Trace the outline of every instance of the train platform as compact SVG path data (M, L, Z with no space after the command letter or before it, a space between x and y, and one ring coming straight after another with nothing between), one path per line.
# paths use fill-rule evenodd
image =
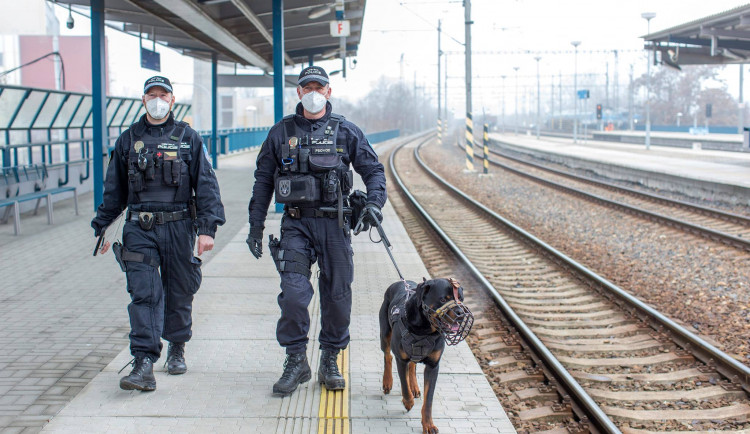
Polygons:
M326 391L314 378L285 399L272 396L272 385L280 376L285 355L274 336L278 313L279 278L268 252L258 261L249 254L245 240L248 229L246 218L255 151L221 158L218 174L229 221L217 234L217 249L204 257L203 282L194 302L193 338L186 346L187 374L170 377L162 366L163 358L156 364L157 391L150 393L120 390L119 379L130 367L118 373L131 359L127 345L127 297L123 275L110 256L92 258L93 236L88 225L92 212L66 217L54 226L36 225L41 216L27 219L28 234L2 244L3 276L8 284L0 284L0 298L23 305L21 313L4 307L0 330L5 355L0 358L0 388L5 396L19 397L12 403L0 399L0 427L6 432L137 432L154 429L164 432L340 433L421 433L420 412L422 401L418 398L413 409L407 413L401 403L399 384L388 396L381 393L383 355L379 347L378 312L385 289L399 277L382 245L373 243L363 234L353 238L355 269L350 347L339 355L339 364L347 380L347 389L337 392ZM447 347L441 364L433 408L434 421L442 433L514 433L514 429L465 341L456 347ZM409 271L409 279L430 277L391 205L385 205L384 228L394 246L393 253L401 269ZM312 322L308 355L313 371L318 367L317 335L320 322L317 293L310 307ZM36 254L49 261L34 261L35 271L50 283L35 289L36 280L19 270ZM269 213L266 232L277 235L281 214ZM92 209L90 196L83 195L81 209ZM66 209L65 205L55 207L57 213ZM95 364L108 361L102 370ZM421 365L418 377L422 385Z
M644 145L617 143L606 141L580 140L575 144L571 138L559 138L542 136L539 140L533 135L516 135L511 133L501 134L494 133L489 135L491 140L507 143L515 147L556 156L558 161L577 167L595 168L601 171L604 166L624 168L632 171L629 180L643 183L659 188L666 188L668 183L666 177L696 180L695 189L700 191L703 195L713 193L731 201L750 204L750 153L651 145L648 151ZM626 177L619 171L612 177ZM681 192L690 195L690 190Z

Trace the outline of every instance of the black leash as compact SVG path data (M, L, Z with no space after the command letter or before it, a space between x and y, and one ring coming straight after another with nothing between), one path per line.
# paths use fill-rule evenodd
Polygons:
M372 222L377 222L370 225L375 226L381 238L381 241L372 241L378 243L382 241L389 256L400 278L404 283L405 289L409 290L409 286L406 281L401 272L392 254L391 249L392 246L385 233L380 223L372 210L369 209L365 211L368 212L372 218ZM357 232L359 231L355 231L355 236ZM359 223L357 226L360 227Z

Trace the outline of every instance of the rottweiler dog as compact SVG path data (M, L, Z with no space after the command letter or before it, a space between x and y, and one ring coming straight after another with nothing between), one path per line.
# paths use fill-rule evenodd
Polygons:
M385 367L383 377L383 392L388 395L393 387L391 351L395 357L402 391L402 401L407 411L413 407L415 398L421 395L416 376L416 363L424 363L424 399L421 413L422 433L427 434L435 434L439 432L432 419L432 403L439 370L439 365L446 343L453 346L466 338L473 324L473 316L463 303L463 289L455 279L440 278L422 282L418 285L412 281L400 281L388 286L379 314L381 348L384 353Z

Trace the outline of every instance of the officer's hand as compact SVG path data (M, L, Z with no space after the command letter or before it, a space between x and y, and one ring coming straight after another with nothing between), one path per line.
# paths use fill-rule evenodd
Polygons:
M259 259L262 255L262 244L263 228L262 226L256 227L251 226L250 231L248 237L246 241L251 252L256 259Z
M110 245L109 241L105 241L100 247L99 250L99 254L105 254L109 249Z
M373 203L367 203L363 211L363 215L362 219L364 223L368 223L373 226L379 226L383 219L381 208L377 205Z
M197 251L199 257L203 252L212 250L214 246L214 238L208 235L198 235L198 242Z

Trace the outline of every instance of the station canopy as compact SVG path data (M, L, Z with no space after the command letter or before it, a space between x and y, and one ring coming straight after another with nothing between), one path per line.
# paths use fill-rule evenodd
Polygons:
M661 53L662 61L671 66L705 64L729 64L750 63L750 3L733 9L643 36L647 49L654 50Z
M273 24L271 0L104 0L106 25L151 40L192 57L210 60L212 51L218 53L218 60L258 67L268 73L273 72ZM336 19L336 2L329 0L283 0L283 11L285 64L292 65L306 62L341 57L340 37L331 36L330 22ZM360 40L366 0L344 0L344 19L350 22L350 34L346 39L346 56L356 56ZM90 6L90 0L54 0L57 4ZM151 41L143 40L142 47L151 49Z

